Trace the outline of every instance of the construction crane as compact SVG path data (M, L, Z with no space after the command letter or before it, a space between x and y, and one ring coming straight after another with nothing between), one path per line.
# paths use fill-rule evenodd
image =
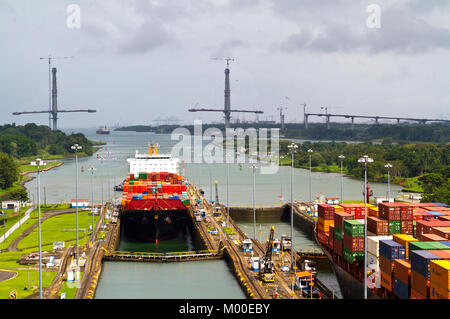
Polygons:
M229 76L230 72L229 67L229 61L236 61L232 58L226 57L228 58L210 58L213 60L226 60L227 64L225 71L225 76L224 105L224 109L218 109L196 108L192 108L187 111L192 112L223 112L225 120L225 128L229 128L230 126L231 112L242 112L260 114L264 113L263 111L253 110L236 110L231 109L230 92L231 94Z
M89 109L67 110L58 110L57 103L57 91L56 72L57 72L56 68L52 68L53 81L52 82L53 85L52 90L52 106L50 110L40 111L13 112L12 114L15 115L29 114L44 113L50 113L52 117L53 121L53 130L56 131L57 129L57 125L58 113L67 112L84 112L93 113L97 110Z
M269 241L268 239L265 255L259 259L259 277L262 281L267 283L270 282L274 282L274 267L272 259L273 242L274 236L274 230L275 232L274 226L272 226L270 232Z
M304 104L300 104L300 106L303 106L304 110L304 125L306 126L307 121L306 118L306 103L302 103Z
M49 117L49 127L51 127L51 121L52 117L51 108L52 110L51 101L51 60L56 59L66 59L75 58L72 56L57 57L51 56L49 53L48 57L41 57L38 59L43 60L48 59L48 75L49 87L48 85L49 93Z
M280 120L281 130L284 130L284 117L283 110L287 110L289 108L281 106L276 109L280 111Z

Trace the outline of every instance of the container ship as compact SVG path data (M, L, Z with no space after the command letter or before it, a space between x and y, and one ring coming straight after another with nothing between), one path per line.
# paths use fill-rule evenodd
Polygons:
M450 299L450 209L447 205L439 203L380 203L378 206L367 204L367 270L368 298L399 299ZM347 204L335 205L319 204L317 221L315 229L315 238L330 261L337 277L344 298L364 298L364 225L365 209L363 204Z
M123 184L123 191L120 214L121 222L121 235L129 240L133 240L156 243L177 237L180 233L185 231L188 219L187 213L190 203L186 190L187 186L182 175L178 174L179 159L174 158L169 154L158 154L158 146L150 145L147 154L140 154L136 151L135 157L126 159L129 165L129 173Z

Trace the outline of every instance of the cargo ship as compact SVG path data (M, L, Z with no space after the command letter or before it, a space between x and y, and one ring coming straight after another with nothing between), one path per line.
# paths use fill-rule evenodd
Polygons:
M129 173L123 184L123 191L120 214L121 224L121 235L130 240L156 243L174 238L187 231L189 216L187 212L190 205L190 200L187 195L187 186L182 175L178 174L179 159L172 158L171 154L159 154L157 146L150 145L147 154L141 154L136 151L135 157L126 159L129 165Z
M450 299L450 209L447 205L439 203L381 203L377 206L367 205L367 268L368 298L399 299ZM344 298L356 299L364 297L364 222L365 210L363 204L347 204L335 205L319 204L317 221L314 232L316 240L331 263L338 280Z
M96 132L96 134L110 134L110 130L106 127L108 126L103 126L99 128Z

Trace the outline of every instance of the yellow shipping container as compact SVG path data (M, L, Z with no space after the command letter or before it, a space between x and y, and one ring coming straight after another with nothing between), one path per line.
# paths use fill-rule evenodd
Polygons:
M415 242L419 240L407 234L394 234L393 236L393 240L398 243L399 243L405 247L405 252L407 260L409 257L409 251L408 247L409 247L408 243L411 242Z
M329 227L332 226L334 227L334 220L326 220L322 218L318 217L318 226L319 230L323 231L328 233L329 231Z
M439 286L444 290L450 290L450 261L448 260L431 260L430 263L430 279L431 283L434 283L434 285Z
M345 210L342 206L336 205L331 205L335 208L335 212L345 212Z

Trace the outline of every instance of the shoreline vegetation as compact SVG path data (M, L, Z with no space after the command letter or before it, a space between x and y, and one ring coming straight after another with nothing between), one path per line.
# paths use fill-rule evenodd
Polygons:
M90 141L81 133L73 133L67 135L61 131L53 131L47 126L30 123L23 126L17 126L13 123L0 126L0 200L13 199L25 201L28 200L28 194L23 184L30 181L35 178L27 175L37 172L37 167L29 163L39 158L46 162L46 166L40 168L43 172L60 166L64 164L64 160L75 157L73 150L71 150L71 146L76 143L82 146L82 151L78 153L78 157L83 157L90 156L99 150L107 142L97 141Z

